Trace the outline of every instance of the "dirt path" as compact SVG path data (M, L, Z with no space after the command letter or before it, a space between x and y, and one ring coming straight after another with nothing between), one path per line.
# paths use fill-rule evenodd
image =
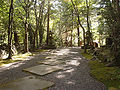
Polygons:
M17 63L8 67L0 68L0 83L4 83L9 81L18 79L23 77L32 75L33 74L26 73L22 71L22 69L38 65L36 62L37 61L44 60L43 57L47 57L49 54L51 58L54 58L58 60L65 61L67 62L66 65L63 70L56 72L51 73L47 75L41 77L41 76L34 75L37 77L43 78L43 79L51 81L55 83L55 85L54 86L47 89L48 90L107 90L105 86L100 82L97 81L90 76L89 73L90 70L88 66L88 60L84 59L84 58L80 53L80 48L74 47L76 48L67 48L54 50L50 52L41 53L41 54L35 56L30 60L24 61L18 64Z

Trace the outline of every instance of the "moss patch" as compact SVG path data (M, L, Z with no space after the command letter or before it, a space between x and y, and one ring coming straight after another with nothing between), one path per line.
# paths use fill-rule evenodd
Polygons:
M90 61L89 65L91 69L91 72L90 72L92 76L103 83L107 86L109 90L120 90L120 75L119 77L120 73L120 69L117 67L105 67L105 63L102 63L98 61Z
M106 63L102 63L97 60L98 61L90 61L89 64L89 65L91 69L90 74L91 72L91 76L102 82L108 89L109 90L120 90L120 68L116 67L105 67ZM84 52L82 49L81 53L85 58L90 60L92 58L92 55L88 53L84 53ZM104 51L104 54L109 53L109 52L107 49L105 53Z

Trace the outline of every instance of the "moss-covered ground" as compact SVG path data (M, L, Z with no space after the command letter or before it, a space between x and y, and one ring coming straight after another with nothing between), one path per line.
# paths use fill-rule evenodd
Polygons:
M84 54L84 50L81 50L81 54L87 59L89 60L92 59L92 55L88 53L88 49L86 54L85 52Z
M120 90L120 68L116 67L105 67L106 63L103 63L98 60L94 60L96 61L91 61L90 60L89 65L91 69L90 73L92 77L93 77L102 82L108 89L109 90ZM82 50L82 53L81 54L87 59L91 59L92 55L87 53L88 54L84 54Z

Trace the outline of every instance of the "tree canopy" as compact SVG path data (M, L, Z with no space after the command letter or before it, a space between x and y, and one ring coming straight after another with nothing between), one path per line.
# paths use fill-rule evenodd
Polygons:
M94 42L98 43L99 47L105 45L105 39L108 38L112 38L112 42L113 42L110 48L114 53L113 55L116 57L119 57L119 47L120 43L119 36L120 11L119 0L98 0L100 1L94 0L1 0L0 3L0 43L1 47L6 46L4 45L8 46L7 50L9 53L9 58L11 58L13 45L15 46L19 53L20 52L26 52L33 51L39 48L54 47L54 48L63 46L81 46L81 44L84 48L84 52L85 52L89 45L93 45Z

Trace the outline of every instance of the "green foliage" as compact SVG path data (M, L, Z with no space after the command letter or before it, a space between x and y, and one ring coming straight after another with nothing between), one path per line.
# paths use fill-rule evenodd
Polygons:
M8 9L9 5L7 2L7 0L0 0L0 44L5 42L6 43L7 32L8 22L8 13L9 7Z
M71 30L77 27L77 22L76 24L77 17L74 14L73 16L71 15L76 13L75 12L74 9L70 0L51 0L50 3L51 1L50 7L51 5L50 14L50 30L54 32L54 37L56 44L57 42L58 47L62 41L64 41L62 37L66 30L67 29ZM19 42L21 46L19 47L25 47L21 45L24 45L25 33L25 25L26 15L26 11L25 7L27 3L25 4L24 0L14 0L14 17L13 28L13 32L16 31L19 38ZM8 19L9 19L8 15L10 5L10 1L6 0L1 0L0 3L0 23L0 44L3 43L7 43L8 37L7 38L8 24ZM40 3L44 0L37 0L38 5L37 3L36 7L37 11L37 16L39 16L39 10L43 8L43 11L40 11L40 14L43 14L43 16L40 15L39 21L40 20L42 19L42 23L40 23L40 27L38 28L41 33L39 37L39 32L38 31L38 36L39 38L43 38L43 42L41 45L45 43L46 39L46 35L47 17L47 1L45 1L44 9L42 3ZM30 26L31 31L28 31L32 33L32 36L30 33L28 34L29 38L29 41L30 45L32 40L33 40L36 29L36 25L35 10L34 6L35 2L34 0L29 0L29 9L28 7L29 14L29 18L27 19ZM73 0L75 4L78 8L79 14L80 12L80 19L85 26L86 22L86 7L85 0ZM91 4L94 4L94 0L91 0L90 5L91 6L90 11L90 15L92 15L93 5ZM73 38L76 37L76 32L73 36ZM14 45L14 41L13 39L13 43ZM14 39L14 34L13 37ZM74 40L73 42L75 42ZM31 45L30 46L31 48Z
M107 30L108 36L109 37L111 37L113 41L113 45L111 47L111 51L112 51L114 56L117 62L118 61L119 63L119 59L116 57L120 57L119 53L120 49L120 39L119 37L120 33L119 31L120 27L119 23L120 25L120 18L119 20L120 13L120 9L119 11L120 6L119 5L119 0L117 0L118 2L117 2L113 0L112 1L110 0L100 0L99 4L100 6L99 11L99 15L100 13L101 17L99 21L100 23L99 27L100 33L102 28L103 30L102 33L103 31L106 32ZM103 25L103 28L102 27Z

